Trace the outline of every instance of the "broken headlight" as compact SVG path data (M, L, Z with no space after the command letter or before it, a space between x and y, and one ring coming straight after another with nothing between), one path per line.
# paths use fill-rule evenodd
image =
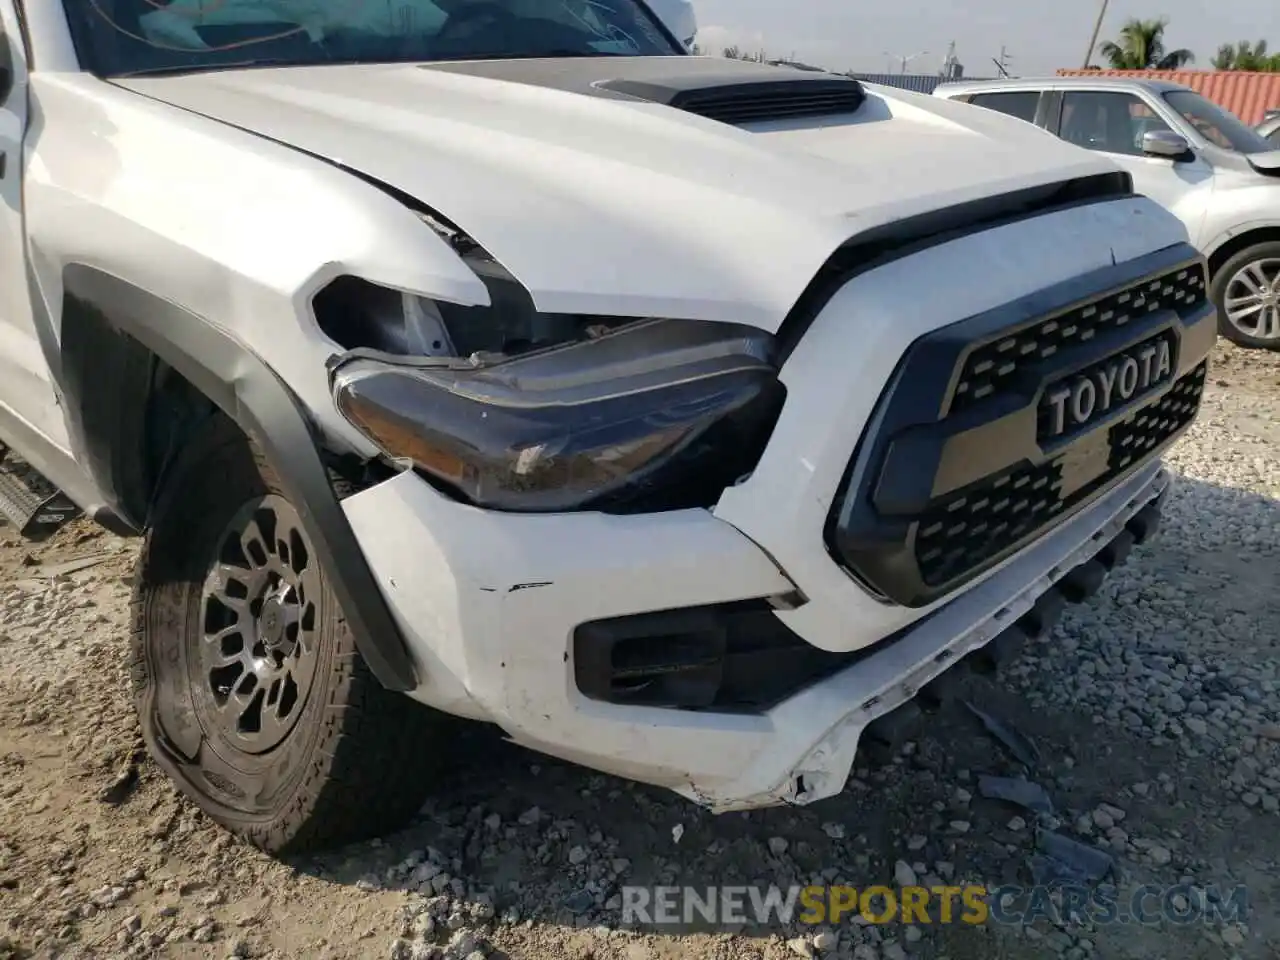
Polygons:
M593 336L512 357L477 355L468 360L439 358L408 359L352 353L333 369L334 396L343 416L393 458L410 460L419 470L475 505L511 511L557 511L579 509L665 509L713 505L721 492L754 468L780 411L784 393L773 361L773 338L753 328L713 322L647 320L595 331Z

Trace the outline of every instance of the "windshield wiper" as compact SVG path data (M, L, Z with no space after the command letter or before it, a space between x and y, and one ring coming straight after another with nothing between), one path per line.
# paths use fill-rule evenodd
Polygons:
M316 63L303 63L286 58L258 58L250 60L222 63L189 64L147 68L114 74L113 76L124 78L143 76L175 75L197 72L279 66L302 66L319 65L332 61L320 61Z
M236 62L191 64L149 68L113 74L112 77L123 78L146 76L178 75L186 73L207 72L212 71L280 67L320 67L334 65L348 65L411 62L418 61L384 60L361 58L303 60L283 58L258 58Z

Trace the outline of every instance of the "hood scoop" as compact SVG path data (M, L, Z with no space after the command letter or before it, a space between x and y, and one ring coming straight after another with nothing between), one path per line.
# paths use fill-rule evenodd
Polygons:
M692 85L683 78L641 80L625 78L602 81L596 85L611 92L667 106L730 125L845 115L856 112L866 100L866 94L861 84L854 79L834 76L789 75L792 71L782 70L788 75L771 79L749 79L696 77Z
M847 115L856 112L868 97L861 83L850 77L725 58L681 55L664 57L624 56L512 59L484 61L449 61L422 65L423 69L535 86L599 98L648 102L666 106L730 125Z

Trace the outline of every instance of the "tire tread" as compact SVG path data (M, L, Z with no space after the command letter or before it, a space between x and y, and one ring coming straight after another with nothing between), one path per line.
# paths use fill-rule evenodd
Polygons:
M445 717L405 696L383 688L360 657L346 619L337 611L328 633L334 646L329 678L317 676L310 695L327 697L316 721L323 726L305 760L305 770L288 800L270 819L248 817L208 796L179 763L157 744L154 718L141 706L153 680L149 655L149 613L164 585L190 577L188 557L177 562L160 547L168 520L194 508L182 496L183 478L194 470L215 471L229 484L244 463L245 439L226 418L217 417L183 454L157 504L156 521L148 529L134 579L131 606L129 669L145 740L157 764L209 817L263 850L275 854L293 854L332 847L380 835L402 826L416 814L436 781L435 748ZM268 488L276 489L275 473L259 449L251 445L252 465Z

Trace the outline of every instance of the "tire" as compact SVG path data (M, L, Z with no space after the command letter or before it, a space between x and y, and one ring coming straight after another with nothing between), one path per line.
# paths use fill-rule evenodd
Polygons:
M268 853L289 854L331 847L394 831L418 812L433 782L433 743L444 717L379 684L361 658L323 569L319 566L269 463L226 418L218 415L185 448L160 496L139 564L132 605L131 675L142 732L152 757L183 792L209 817ZM247 538L228 538L232 529L246 530ZM275 552L263 557L268 540L274 540Z
M1211 296L1218 313L1220 334L1240 346L1252 349L1280 350L1280 241L1270 241L1253 245L1236 253L1218 269L1211 283ZM1262 304L1260 308L1234 320L1229 316L1228 297L1234 303L1243 295L1251 294L1254 286L1265 289L1258 298ZM1266 324L1258 322L1265 318Z

